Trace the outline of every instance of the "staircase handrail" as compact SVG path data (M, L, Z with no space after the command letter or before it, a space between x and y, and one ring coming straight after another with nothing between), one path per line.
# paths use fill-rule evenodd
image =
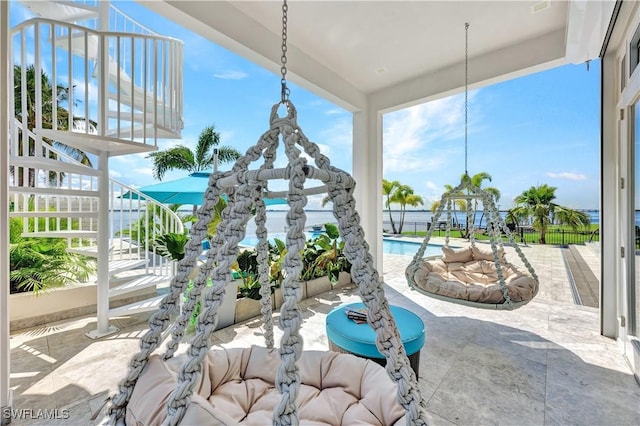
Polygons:
M127 15L114 5L110 2L110 7L114 13L114 18L117 24L117 17L119 16L124 19L124 28L126 32L126 23L128 22L132 24L134 29L134 31L130 31L137 34L159 35L159 34L145 26L139 23ZM136 28L140 29L144 32L135 31ZM112 17L109 17L110 23Z
M70 156L65 152L58 149L53 145L47 141L43 139L41 144L46 153L53 152L57 156L56 160L63 160L70 163L81 166L90 167L84 164L83 164L76 159ZM28 138L33 140L37 140L37 136L32 130L22 126L22 122L17 118L13 116L14 125L23 132L26 130ZM12 150L11 143L9 152L15 156L17 156ZM45 153L44 157L49 158ZM42 155L36 155L38 157Z
M58 66L68 68L69 78L73 75L73 86L85 89L76 93L71 89L68 101L69 121L79 116L97 123L97 127L88 126L83 130L75 128L70 121L67 129L57 125L50 131L63 131L75 134L88 134L135 143L157 146L158 138L179 138L183 125L182 53L184 44L181 40L167 36L111 31L101 31L71 23L36 16L13 27L11 33L17 54L23 52L26 46L42 52L32 60L37 72L49 66L54 77L52 84L58 84L56 76L61 74L57 70ZM77 68L71 66L71 55L78 55L95 61L91 68L87 65ZM31 65L23 53L14 61L24 69ZM69 51L66 61L55 54L59 48ZM56 114L57 101L54 97L53 113ZM36 92L36 105L41 94ZM93 99L90 93L99 95ZM37 116L36 123L42 122ZM52 122L57 123L55 115ZM62 35L56 35L60 29Z
M135 199L144 200L146 206L150 206L159 207L172 224L176 233L184 233L184 225L180 217L175 212L159 201L145 194L131 186L121 182L109 176L109 181L111 190L117 185L125 191L129 193L129 197ZM50 158L48 154L53 153L59 161L63 159L68 163L83 167L93 168L83 164L63 151L57 148L45 140L41 140L41 148L45 151L41 153L37 151L37 157L41 157ZM14 125L24 131L22 124L18 118L14 117L13 120ZM37 137L31 130L27 129L27 136L34 139ZM143 245L148 248L150 241L145 241ZM123 210L121 205L119 210ZM136 195L133 198L131 194ZM109 198L113 200L114 196ZM115 206L109 206L112 208Z
M129 192L136 195L139 199L143 199L149 203L158 206L168 214L177 224L177 232L181 234L184 230L184 225L180 217L175 212L159 201L147 195L131 186L117 180L109 176L109 180L111 184L115 184L121 186ZM46 141L42 141L43 148L48 152L52 152L56 155L63 158L69 162L81 166L88 167L62 151L58 149ZM30 130L30 135L35 136ZM14 118L17 123L21 122Z
M134 36L152 39L157 39L169 41L184 45L184 41L173 37L156 34L136 33L120 31L102 31L72 23L58 21L53 19L40 17L34 17L13 26L11 30L12 36L16 31L34 24L36 22L43 22L58 26L66 26L81 32L89 32L98 36L103 35L113 36L130 37Z

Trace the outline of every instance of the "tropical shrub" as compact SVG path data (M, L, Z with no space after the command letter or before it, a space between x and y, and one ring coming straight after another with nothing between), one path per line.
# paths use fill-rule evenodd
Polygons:
M333 224L328 223L324 225L325 231L312 239L308 240L302 253L303 267L301 274L301 280L307 281L316 278L327 276L332 283L338 282L339 273L343 271L350 271L351 265L343 254L344 242L340 238L338 227Z
M177 233L168 233L157 237L154 243L156 249L156 253L159 255L175 261L179 261L184 257L186 244L189 239L188 235Z
M240 274L241 284L238 288L238 297L246 297L257 300L261 300L260 289L260 284L258 274L258 269L257 254L252 250L244 250L237 256L237 268Z
M28 292L32 291L36 293L55 287L60 287L72 282L86 282L91 274L95 271L95 262L83 256L66 252L67 246L65 240L48 238L25 238L10 244L10 293Z

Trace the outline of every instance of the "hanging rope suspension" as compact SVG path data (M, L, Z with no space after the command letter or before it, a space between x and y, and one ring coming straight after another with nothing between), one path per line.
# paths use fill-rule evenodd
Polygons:
M468 35L469 23L465 23L465 75L464 98L464 164L465 176L468 176Z
M309 141L298 124L296 108L289 99L289 90L286 83L287 65L287 4L285 0L282 10L281 100L271 108L269 128L245 154L238 159L230 171L212 173L195 225L191 229L191 237L186 246L184 258L178 263L176 276L171 280L170 290L149 322L149 331L140 339L140 352L131 360L129 370L112 402L110 417L112 424L124 424L135 387L154 379L144 376L145 369L157 361L151 353L160 347L162 333L169 327L171 315L178 311L179 302L192 275L216 204L224 196L228 202L206 258L193 282L193 286L172 331L171 337L162 356L162 361L172 361L198 300L204 299L194 335L189 344L185 361L178 372L177 385L166 397L164 425L177 425L189 414L192 403L198 396L196 390L203 380L203 364L211 349L211 337L217 322L217 311L225 294L225 288L231 280L231 269L239 254L238 244L246 237L246 227L254 209L258 240L257 247L266 345L270 349L274 344L273 326L269 283L265 199L286 196L289 208L287 215L286 253L283 265L285 279L281 285L284 300L277 323L282 332L279 349L280 365L275 373L275 386L282 397L274 408L272 422L277 425L298 425L300 421L297 405L301 379L297 362L302 356L303 342L300 332L302 317L298 302L301 296L300 275L302 267L301 252L305 244L305 208L309 194L327 193L344 242L344 254L352 266L351 275L366 308L368 322L375 332L377 348L386 360L386 371L396 385L398 403L406 412L407 424L426 425L425 405L418 388L417 379L408 359L377 272L356 211L353 193L356 184L349 174L331 165L329 159L321 153L317 145ZM281 180L289 183L287 192L270 192L267 185L273 180ZM277 150L281 142L287 159L285 168L274 168ZM286 116L280 117L277 112L281 105L286 105ZM260 160L264 161L258 168L250 169L251 164ZM307 186L312 181L320 181L320 186ZM307 165L307 157L314 162Z
M464 96L464 173L458 186L443 194L438 207L431 220L431 225L422 244L405 273L410 287L429 296L443 300L482 308L499 309L514 309L527 303L536 296L539 286L537 275L514 239L496 207L493 194L475 185L468 172L468 121L469 51L468 47L469 31L469 23L465 23ZM452 224L452 211L458 201L464 201L466 217L466 232L471 247L467 249L463 248L452 252L450 248L450 232ZM447 215L443 255L424 258L427 247L444 208ZM478 204L483 205L483 216L487 218L487 228L491 251L486 253L476 245L474 215L472 208L472 202L474 207ZM509 244L514 247L527 271L527 275L505 260L502 234L506 235Z

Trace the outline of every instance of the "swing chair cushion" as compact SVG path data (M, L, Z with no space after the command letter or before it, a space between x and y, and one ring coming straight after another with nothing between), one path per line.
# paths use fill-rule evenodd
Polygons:
M460 249L442 248L443 253L442 257L428 258L422 260L413 278L416 285L425 291L445 297L481 303L496 304L504 303L504 297L500 284L492 250L484 250L475 246ZM537 292L537 281L530 275L519 270L513 265L506 262L503 250L498 250L498 257L507 289L513 302L520 302L532 299Z
M405 425L404 409L396 402L397 386L391 380L384 369L373 362L350 355L318 351L305 351L298 363L301 380L300 392L297 399L299 416L302 424L311 425L367 424L372 425ZM279 403L281 397L274 385L275 374L280 364L278 350L255 347L209 351L204 360L201 377L195 388L182 423L208 425L271 424L274 407ZM134 388L126 413L126 424L147 425L160 425L166 416L165 403L177 384L177 374L186 358L182 355L163 362L157 355L153 355Z

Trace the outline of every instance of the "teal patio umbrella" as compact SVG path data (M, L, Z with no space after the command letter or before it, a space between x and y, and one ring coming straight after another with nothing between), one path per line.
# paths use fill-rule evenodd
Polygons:
M139 188L137 190L150 198L164 204L179 204L202 205L205 191L208 187L209 179L211 172L203 171L201 172L195 172L185 177L170 181L163 182ZM286 199L280 198L268 199L264 199L266 205L287 204ZM127 192L121 196L121 198L130 199L135 199L142 198L137 193Z

